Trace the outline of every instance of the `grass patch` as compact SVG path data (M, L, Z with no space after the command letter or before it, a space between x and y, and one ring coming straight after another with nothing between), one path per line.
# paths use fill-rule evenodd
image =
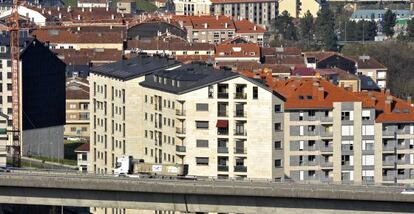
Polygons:
M71 165L75 166L77 165L77 161L75 160L63 159L59 159L59 160L56 158L45 157L37 156L33 156L29 157L31 158L44 161L58 163L67 165Z
M143 10L148 12L152 12L158 9L157 8L154 4L153 4L150 2L146 0L136 0L137 7L139 10Z

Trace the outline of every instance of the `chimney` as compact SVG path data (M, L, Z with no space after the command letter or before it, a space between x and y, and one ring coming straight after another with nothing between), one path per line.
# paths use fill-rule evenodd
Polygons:
M254 26L254 31L258 30L257 29L257 26L255 24Z
M319 83L317 82L313 82L312 93L313 96L317 96L318 94Z
M81 29L78 25L77 30L78 31L82 30Z
M81 20L81 17L78 13L78 20Z
M204 28L207 29L208 28L208 24L206 23L204 23Z
M89 12L92 12L92 7L90 7L89 10Z
M109 11L109 7L107 5L106 10L107 11Z
M115 15L113 13L111 16L112 21L114 18L115 20Z
M57 10L58 11L60 11L60 7L58 5Z
M228 23L226 21L225 26L226 30L228 27Z
M386 95L390 95L390 89L386 89L385 92Z
M69 14L70 10L70 7L71 6L67 7L67 11Z
M59 18L60 20L62 18L62 14L60 12L58 16Z
M218 20L219 19L219 15L216 15L216 20Z
M51 11L49 9L48 14L51 15Z
M412 102L412 97L411 96L407 96L406 100L411 106Z
M82 12L84 12L84 8L82 6Z
M385 101L384 111L385 113L389 113L393 112L391 110L392 100L392 99L393 98L389 99L388 95L387 98Z
M323 101L325 99L325 95L324 88L322 87L318 87L317 96L319 101Z

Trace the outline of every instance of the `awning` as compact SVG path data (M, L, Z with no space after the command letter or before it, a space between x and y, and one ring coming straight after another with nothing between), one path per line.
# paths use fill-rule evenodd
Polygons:
M228 126L228 120L217 120L217 125L215 125L219 128L227 128Z

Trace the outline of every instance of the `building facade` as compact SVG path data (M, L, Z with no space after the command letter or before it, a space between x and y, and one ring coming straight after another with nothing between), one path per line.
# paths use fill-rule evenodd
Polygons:
M89 82L86 80L80 79L73 77L72 79L67 81L66 92L66 122L64 134L67 137L72 137L76 138L89 139L90 134L89 131L90 126L89 121L90 120L89 115L90 110L89 107Z

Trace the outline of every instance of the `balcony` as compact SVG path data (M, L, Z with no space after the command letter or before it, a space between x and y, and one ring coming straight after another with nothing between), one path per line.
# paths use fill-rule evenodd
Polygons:
M333 152L333 148L332 145L328 145L330 146L322 146L320 149L321 152Z
M229 150L228 151L228 147L218 147L217 150L218 153L223 154L228 154Z
M226 110L220 110L219 109L218 114L217 116L220 117L228 117L228 114Z
M383 130L382 134L383 136L383 138L395 138L396 136L395 137L396 133L393 131L387 130Z
M234 149L234 153L237 154L247 154L247 148L241 147L235 147Z
M176 129L176 133L178 137L182 137L185 136L186 132L185 128L183 128L177 127Z
M393 152L395 149L395 144L388 144L384 145L383 143L383 149L382 147L383 151L389 151Z
M177 155L185 155L186 151L186 147L184 146L176 145L176 151Z
M224 128L218 128L217 131L217 135L228 135L228 129Z
M176 116L182 117L186 115L186 114L185 110L180 109L176 109Z
M395 165L395 161L391 160L383 160L382 165L385 166L394 166Z
M247 172L247 166L239 165L238 166L234 166L234 172Z
M218 165L217 168L218 171L223 172L228 172L229 171L229 167L225 165Z
M322 131L320 134L321 137L326 138L332 138L333 136L333 132L329 131Z
M333 162L327 161L322 161L320 164L321 167L333 167Z
M247 99L247 94L242 92L236 92L238 93L234 93L234 99Z
M321 117L320 119L321 123L332 123L333 121L333 117Z
M236 110L234 113L234 117L242 117L243 118L247 116L247 113L243 110Z
M229 95L227 92L218 92L217 97L220 99L228 99Z
M244 130L234 130L234 135L237 136L247 136L247 132Z

